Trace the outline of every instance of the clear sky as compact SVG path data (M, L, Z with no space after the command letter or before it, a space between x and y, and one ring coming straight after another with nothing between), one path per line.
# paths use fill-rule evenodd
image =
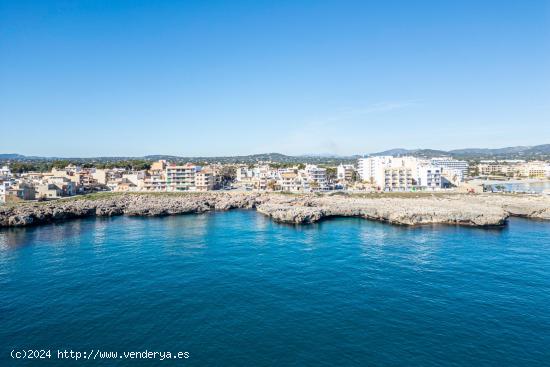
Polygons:
M398 147L446 149L470 147L494 147L550 143L550 1L537 0L373 1L226 0L222 1L103 0L74 1L22 0L0 0L0 153L55 156L141 155L151 154L200 155L230 155L266 152L360 154Z

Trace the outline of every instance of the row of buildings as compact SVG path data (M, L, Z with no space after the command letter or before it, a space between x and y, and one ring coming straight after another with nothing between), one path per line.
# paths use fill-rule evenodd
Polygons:
M0 171L0 202L7 202L13 200L48 200L55 199L98 191L205 191L217 189L221 184L221 176L219 172L219 167L203 167L191 164L180 165L170 164L164 160L152 164L149 170L132 171L124 168L105 169L85 168L74 165L70 165L62 169L53 168L50 172L28 172L17 175L13 174L7 166L2 167Z
M329 169L310 164L281 168L276 168L268 162L251 166L243 165L226 165L216 164L204 166L189 163L178 165L163 160L152 163L150 169L134 171L124 168L102 169L69 165L60 169L54 168L49 172L28 172L16 175L11 172L8 166L0 167L0 202L15 200L49 200L97 191L150 191L157 192L208 191L224 188L236 188L244 190L262 190L292 192L315 192L336 189L351 189L379 191L399 191L438 190L461 185L467 176L498 176L540 178L550 178L550 163L539 161L526 162L522 161L482 161L472 166L468 162L444 157L425 159L413 157L373 156L358 159L357 164L342 164L337 167Z
M236 181L248 189L289 191L293 192L308 191L323 191L333 189L349 189L369 187L378 191L436 190L459 185L468 174L468 162L446 158L434 158L429 160L410 157L376 156L359 159L356 166L349 164L342 164L337 167L334 176L327 174L327 169L313 165L297 166L289 168L273 169L267 164L250 167L243 166L237 168Z
M542 161L532 161L528 162L521 160L504 160L500 161L482 161L474 167L478 176L502 176L518 178L543 178L550 177L550 163Z
M75 176L70 179L64 175L59 175L56 170L46 173L38 173L30 172L15 176L6 165L0 171L0 203L12 200L32 200L37 198L52 199L68 196L76 195L80 177Z
M298 165L294 167L282 168L273 168L268 164L260 164L253 167L243 166L236 167L236 175L235 180L238 186L243 187L248 190L266 190L290 192L300 192L323 191L329 190L331 187L326 169L313 165Z
M378 190L385 191L437 190L447 187L456 186L462 182L468 173L468 162L446 158L440 158L424 159L413 157L376 156L374 157L361 158L358 160L357 171L359 176L362 181L376 186Z

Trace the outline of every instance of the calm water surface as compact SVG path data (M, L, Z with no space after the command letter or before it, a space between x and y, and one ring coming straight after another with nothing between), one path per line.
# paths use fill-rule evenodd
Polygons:
M491 187L491 191L517 192L538 193L544 193L550 189L550 181L540 182L530 182L526 183L520 182L509 183L504 181L504 182L487 185Z
M309 226L278 225L252 211L231 212L161 218L136 218L90 219L26 229L0 230L0 366L45 365L101 365L134 366L148 365L231 366L410 366L550 366L550 223L515 219L503 230L486 230L445 226L405 228L351 218L331 220ZM60 362L12 361L8 354L13 348L133 351L189 351L192 357L182 361L149 362L136 360Z

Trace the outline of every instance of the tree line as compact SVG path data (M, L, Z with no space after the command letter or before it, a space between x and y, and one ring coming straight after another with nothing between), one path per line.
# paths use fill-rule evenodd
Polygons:
M146 170L150 168L151 162L144 160L126 160L107 162L82 162L67 160L55 160L53 161L41 160L39 161L12 161L2 162L1 166L7 164L12 172L20 174L27 172L47 172L52 170L52 168L61 169L69 165L79 165L84 168L112 169L113 168L124 168L128 170Z

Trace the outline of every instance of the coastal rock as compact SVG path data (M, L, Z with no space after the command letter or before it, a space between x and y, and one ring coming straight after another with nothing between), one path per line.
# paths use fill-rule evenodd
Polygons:
M114 216L118 215L141 216L160 216L193 213L201 213L214 210L249 209L257 208L258 212L269 217L278 222L296 224L313 223L325 218L337 216L348 217L358 217L400 225L444 224L476 226L503 226L509 216L516 216L550 220L550 197L540 195L494 194L469 195L463 194L443 194L396 195L388 194L354 195L326 195L312 194L290 195L274 193L230 193L208 192L206 193L155 193L101 194L41 203L22 203L0 207L0 227L13 227L35 225L91 216Z
M300 206L290 206L282 204L263 204L256 209L261 213L270 217L277 222L284 223L292 223L297 224L317 222L326 215L321 208Z

